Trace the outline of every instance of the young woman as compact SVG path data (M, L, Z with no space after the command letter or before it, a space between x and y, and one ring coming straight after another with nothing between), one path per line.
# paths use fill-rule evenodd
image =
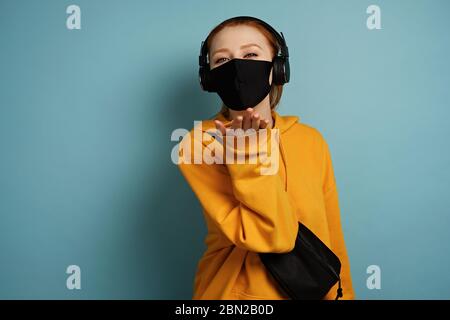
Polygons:
M289 252L294 248L299 220L316 234L341 260L341 281L344 299L354 299L349 262L341 226L337 189L328 145L318 130L300 122L298 116L282 116L275 109L280 100L284 82L288 81L288 69L277 61L282 45L278 36L259 20L249 17L237 17L224 21L212 30L204 43L204 48L209 60L205 65L204 57L200 57L200 76L203 89L218 93L224 102L222 109L213 118L201 122L201 132L216 130L224 135L231 129L253 129L257 132L266 129L270 132L277 128L279 135L279 165L276 174L260 174L262 163L250 164L195 162L192 155L197 151L201 155L208 151L209 141L195 134L195 127L185 136L180 144L179 154L183 155L188 147L192 149L190 161L180 160L178 166L201 204L208 229L206 240L207 249L198 264L194 285L193 299L289 299L265 268L259 257L258 252ZM323 299L335 299L336 284Z

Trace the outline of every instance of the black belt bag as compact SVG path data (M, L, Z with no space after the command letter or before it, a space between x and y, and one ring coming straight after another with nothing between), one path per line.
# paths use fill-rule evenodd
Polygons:
M339 283L336 300L343 296L341 285L340 275L341 264L339 259L314 233L301 223L299 221L299 228L294 249L287 253L259 253L260 258L266 268L289 297L294 300L321 300L337 282Z

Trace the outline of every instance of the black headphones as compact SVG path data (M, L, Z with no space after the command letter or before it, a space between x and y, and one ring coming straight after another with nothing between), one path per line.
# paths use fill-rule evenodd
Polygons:
M238 16L226 20L221 23L222 24L234 21L255 21L264 27L276 37L279 47L278 53L273 60L273 64L272 83L276 85L282 85L289 82L290 75L289 58L288 48L282 32L278 33L274 28L267 23L257 18L249 16ZM207 45L208 36L201 44L199 59L199 78L200 84L203 90L211 92L215 92L210 77L210 68L208 58L208 50Z

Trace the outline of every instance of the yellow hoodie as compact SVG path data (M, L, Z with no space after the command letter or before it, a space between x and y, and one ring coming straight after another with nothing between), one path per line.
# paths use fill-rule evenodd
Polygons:
M262 164L243 164L194 163L192 151L204 151L209 143L195 134L195 128L184 136L179 146L179 168L201 204L208 231L205 241L207 248L198 264L194 284L193 299L228 299L232 300L279 299L290 299L281 290L276 281L267 271L259 258L258 252L287 252L293 249L300 221L316 234L340 259L343 299L354 299L350 267L341 226L337 189L328 145L318 130L310 126L300 123L298 116L281 116L278 112L271 110L275 128L279 129L280 157L278 174L262 175L259 170ZM222 113L217 113L212 119L201 121L201 131L215 129L214 119L228 122ZM191 162L185 164L181 156L187 146L191 147ZM328 293L324 299L335 299L337 284Z

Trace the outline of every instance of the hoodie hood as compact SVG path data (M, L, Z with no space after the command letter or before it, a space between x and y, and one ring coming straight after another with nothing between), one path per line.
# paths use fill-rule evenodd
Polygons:
M299 116L282 116L276 111L272 109L271 114L274 121L273 128L276 128L280 130L279 141L280 152L282 160L284 165L285 175L285 186L284 188L287 192L288 180L288 165L282 143L282 135L299 121ZM219 120L226 124L232 122L226 118L223 113L219 112L211 118L202 122L202 131L204 132L211 128L214 129L215 125L214 120Z

